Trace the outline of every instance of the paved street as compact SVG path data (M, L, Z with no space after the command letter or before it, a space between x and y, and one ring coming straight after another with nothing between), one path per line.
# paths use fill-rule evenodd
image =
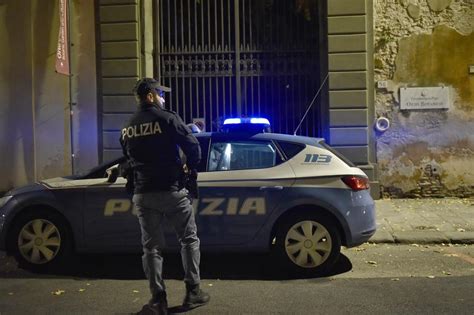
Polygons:
M474 289L474 245L425 245L365 244L357 248L344 250L335 272L327 277L306 279L290 278L280 271L270 270L263 255L203 255L202 265L203 287L212 294L210 305L188 312L192 314L385 314L472 314L474 303L472 296ZM125 314L139 311L148 298L147 286L141 270L140 257L136 255L106 256L81 256L79 270L73 274L55 275L36 275L16 268L13 260L1 253L0 262L0 314L51 313ZM175 255L168 255L165 266L170 306L176 312L184 294L179 257Z

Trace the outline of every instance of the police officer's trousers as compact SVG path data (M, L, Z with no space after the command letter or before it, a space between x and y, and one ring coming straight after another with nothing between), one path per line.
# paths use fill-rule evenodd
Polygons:
M181 246L181 252L182 262L185 273L184 281L188 284L192 285L200 283L199 267L200 259L200 252L199 248L200 242L197 236L197 229L192 206L187 196L188 192L185 188L179 191L161 191L133 195L133 203L140 222L142 237L142 245L144 254L142 258L144 271L149 282L152 295L156 296L165 291L165 286L162 276L163 259L161 253L164 244L163 225L162 227L164 216L173 225L179 242Z

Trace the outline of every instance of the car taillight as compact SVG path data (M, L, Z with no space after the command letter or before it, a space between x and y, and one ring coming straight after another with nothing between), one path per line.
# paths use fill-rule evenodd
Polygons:
M370 187L368 178L363 177L351 176L346 176L341 178L343 182L353 190L356 191L363 190L371 188Z

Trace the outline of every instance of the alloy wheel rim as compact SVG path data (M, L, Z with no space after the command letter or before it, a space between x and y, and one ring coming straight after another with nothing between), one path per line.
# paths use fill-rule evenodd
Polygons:
M60 234L58 228L50 221L43 219L35 219L24 225L19 234L18 241L18 246L20 253L24 259L33 264L44 264L53 260L60 250L61 242Z
M298 266L304 268L314 268L324 263L328 258L331 252L332 246L332 239L328 230L318 222L307 220L296 223L288 231L285 240L285 251L290 260Z

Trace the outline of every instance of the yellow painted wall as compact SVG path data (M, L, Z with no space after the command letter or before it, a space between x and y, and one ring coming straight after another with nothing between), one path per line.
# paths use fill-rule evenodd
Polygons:
M55 55L58 29L57 1L8 0L0 3L0 40L3 44L0 48L0 112L0 149L2 153L0 168L3 175L0 179L0 190L4 190L33 181L44 176L58 176L68 171L70 167L68 156L69 144L68 118L66 105L68 100L68 82L66 77L56 74L54 70Z
M69 77L55 73L55 59L59 25L59 0L0 0L0 90L0 173L0 192L42 179L71 174L71 142L69 101L70 93ZM72 8L77 12L71 23L81 30L73 37L75 41L73 61L72 101L77 103L74 132L75 136L75 153L80 152L81 146L89 147L83 167L90 167L97 162L97 133L95 67L94 2L85 0L74 0Z

